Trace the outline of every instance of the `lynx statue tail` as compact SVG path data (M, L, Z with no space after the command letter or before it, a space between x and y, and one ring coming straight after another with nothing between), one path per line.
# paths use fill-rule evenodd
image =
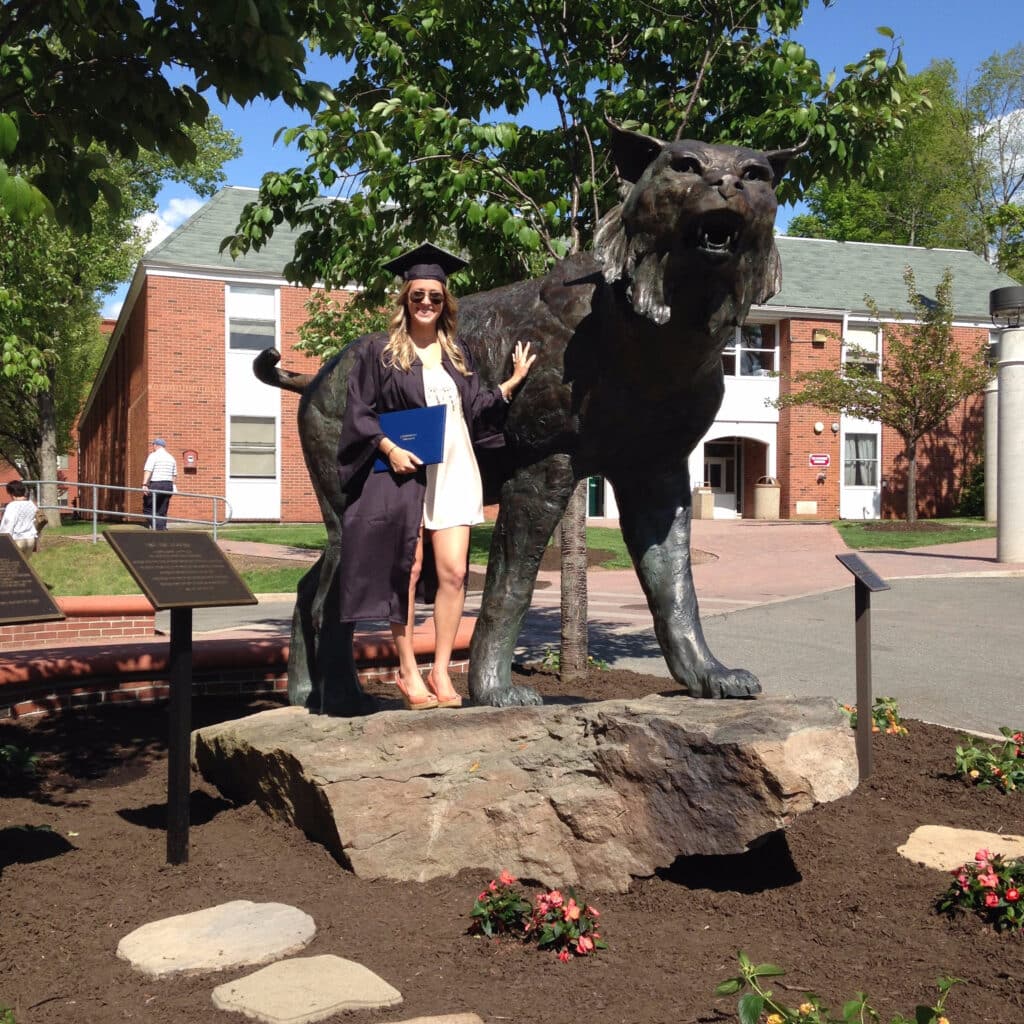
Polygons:
M253 361L253 371L258 380L268 385L295 392L301 394L314 378L315 374L303 373L295 373L281 369L278 365L282 356L276 348L271 347L260 352Z

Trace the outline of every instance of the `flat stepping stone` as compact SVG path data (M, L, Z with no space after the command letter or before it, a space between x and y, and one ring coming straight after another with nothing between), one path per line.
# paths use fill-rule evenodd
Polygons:
M400 1004L403 998L400 992L364 966L353 961L328 954L280 961L242 978L219 985L212 993L213 1004L219 1009L241 1012L246 1016L270 1024L309 1024L346 1011L377 1009Z
M436 1016L422 1016L389 1023L391 1024L484 1024L483 1020L476 1013L458 1013L456 1014L447 1014Z
M986 849L993 853L998 853L1009 859L1024 858L1024 836L1002 834L940 826L927 825L915 829L906 843L898 848L898 852L907 859L940 870L951 871L965 863L973 862L975 854L979 849Z
M296 908L280 903L254 903L242 899L191 913L170 917L144 925L122 938L117 947L117 955L137 970L152 977L163 977L176 974L195 974L260 965L300 951L314 938L316 927L312 917Z

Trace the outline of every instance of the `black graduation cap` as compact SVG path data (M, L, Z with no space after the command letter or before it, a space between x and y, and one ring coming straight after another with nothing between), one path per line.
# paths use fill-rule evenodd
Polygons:
M468 265L467 261L429 242L417 247L384 264L384 268L401 277L405 281L421 279L426 280L436 280L444 283L449 275Z

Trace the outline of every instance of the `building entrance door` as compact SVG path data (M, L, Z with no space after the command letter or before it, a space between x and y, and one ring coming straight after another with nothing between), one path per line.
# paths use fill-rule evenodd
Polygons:
M715 518L730 518L736 516L737 506L736 473L736 458L734 454L724 455L708 453L708 449L714 447L731 447L733 446L714 445L705 445L704 474L704 481L712 490L714 497Z

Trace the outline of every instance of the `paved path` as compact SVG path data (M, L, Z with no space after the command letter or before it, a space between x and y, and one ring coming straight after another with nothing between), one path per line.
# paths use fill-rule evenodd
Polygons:
M874 693L896 696L907 715L944 724L993 732L1001 725L1024 725L1021 696L1024 688L1024 638L1020 610L1024 603L1024 565L997 563L995 539L924 548L860 552L865 562L892 585L891 591L872 596ZM831 524L699 520L693 522L693 547L716 557L693 568L705 632L713 651L724 663L753 669L769 692L802 694L825 693L853 699L854 677L852 577L834 556L849 550ZM593 570L590 575L589 608L591 650L595 656L620 667L669 676L652 632L650 614L633 570ZM541 657L546 644L558 644L560 594L558 573L540 573L549 586L537 589L522 635L521 657ZM292 600L286 596L251 609L196 610L196 630L238 627L265 632L289 632ZM269 555L268 547L221 541L225 548ZM312 560L316 554L295 549L272 549L275 556ZM476 611L480 594L470 593L466 610Z

